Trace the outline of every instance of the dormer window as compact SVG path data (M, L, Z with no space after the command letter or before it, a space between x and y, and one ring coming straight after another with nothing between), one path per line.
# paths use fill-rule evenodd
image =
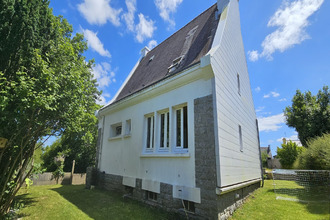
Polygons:
M183 57L181 56L176 58L175 58L172 63L172 65L168 68L168 72L170 73L177 69L177 68L180 64L182 60Z

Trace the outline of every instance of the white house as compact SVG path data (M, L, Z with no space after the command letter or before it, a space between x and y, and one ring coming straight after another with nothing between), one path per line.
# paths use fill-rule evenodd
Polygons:
M235 207L249 193L260 186L261 176L261 165L258 136L258 129L240 27L239 5L237 0L220 0L152 50L145 48L141 51L143 56L136 64L111 103L98 111L99 133L97 168L97 185L107 189L121 190L133 198L174 211L186 209L192 215L213 219L227 216L229 207Z

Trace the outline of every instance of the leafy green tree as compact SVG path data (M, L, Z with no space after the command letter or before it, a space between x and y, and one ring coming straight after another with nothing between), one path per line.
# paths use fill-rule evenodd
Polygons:
M75 162L75 173L85 173L87 168L87 167L95 165L96 147L97 127L96 123L97 119L94 115L86 115L86 117L82 124L76 130L67 129L59 139L50 146L46 147L42 156L43 166L48 172L52 172L57 168L54 162L54 158L58 153L63 152L66 158L64 162L64 166L63 170L66 172L71 172L73 159Z
M329 91L328 86L324 86L322 90L320 90L316 96L313 96L310 91L303 94L300 90L297 90L295 95L292 100L292 106L288 106L284 111L284 114L286 118L286 124L290 127L295 128L298 133L298 136L303 146L308 146L307 141L312 138L317 137L330 132L330 95Z
M8 211L15 195L26 178L32 172L33 166L26 170L30 163L38 142L42 137L52 135L60 135L68 130L72 131L79 130L84 119L93 113L98 107L95 102L100 94L96 87L96 82L93 78L91 71L93 61L86 62L83 53L88 47L81 34L72 35L72 28L66 20L61 17L54 16L47 0L1 0L0 15L0 127L0 136L9 140L4 149L0 149L0 218Z
M262 162L262 166L265 168L267 168L268 164L267 165L268 156L267 152L262 152L261 155Z
M302 147L298 147L297 144L291 141L290 141L285 144L283 144L282 143L281 148L277 147L277 156L278 156L282 167L286 169L291 169L298 156L298 155L304 151L304 148Z
M308 142L308 149L298 156L297 163L298 163L297 168L301 169L322 170L330 170L330 133L326 134L322 135L324 136L318 137L313 139Z

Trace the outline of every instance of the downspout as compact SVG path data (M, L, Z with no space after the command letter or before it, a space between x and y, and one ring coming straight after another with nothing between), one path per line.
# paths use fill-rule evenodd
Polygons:
M261 154L260 143L259 130L258 123L258 119L256 119L256 126L257 130L258 142L259 155L260 163L261 174L262 182L262 188L264 185L264 179L263 174L262 159Z

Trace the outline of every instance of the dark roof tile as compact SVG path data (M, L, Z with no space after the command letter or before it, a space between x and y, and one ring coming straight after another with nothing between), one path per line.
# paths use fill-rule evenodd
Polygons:
M171 36L148 53L140 62L135 71L113 103L125 98L162 80L169 76L177 73L199 62L201 57L203 57L210 50L217 26L218 22L215 18L215 13L217 8L215 4ZM175 71L169 73L168 69L172 64L174 59L178 58L186 52L184 58ZM186 41L187 35L193 28L197 27L196 31L193 35L191 42Z

